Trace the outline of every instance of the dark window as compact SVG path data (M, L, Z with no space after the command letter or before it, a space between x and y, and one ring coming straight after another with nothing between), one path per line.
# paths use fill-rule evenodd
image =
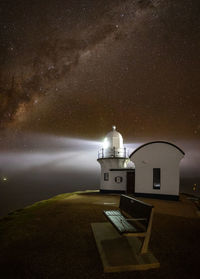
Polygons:
M104 173L104 181L108 181L109 179L109 173Z
M160 168L153 168L153 189L160 189Z
M115 178L115 182L117 183L121 183L123 179L122 177L118 176L116 177Z

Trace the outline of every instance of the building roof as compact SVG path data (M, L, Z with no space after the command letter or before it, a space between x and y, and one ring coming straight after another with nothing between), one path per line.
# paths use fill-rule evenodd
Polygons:
M161 143L170 145L177 149L184 155L185 155L184 151L174 144L166 141L152 141L154 142L150 142L142 145L135 149L129 156L130 157L140 149L148 145L156 143Z
M112 126L112 131L108 132L104 140L104 147L107 148L114 148L112 147L119 148L123 148L123 138L121 134L116 130L116 126Z

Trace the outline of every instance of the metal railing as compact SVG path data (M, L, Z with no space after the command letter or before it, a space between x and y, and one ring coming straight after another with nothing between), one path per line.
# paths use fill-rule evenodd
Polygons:
M103 148L98 151L98 159L107 158L127 158L129 157L128 150L127 148L118 148L112 147L114 148Z

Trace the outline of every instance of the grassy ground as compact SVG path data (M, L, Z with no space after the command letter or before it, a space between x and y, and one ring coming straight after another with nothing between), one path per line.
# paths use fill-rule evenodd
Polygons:
M147 278L160 278L164 279L183 278L199 278L200 226L200 219L196 213L196 209L192 202L184 199L179 202L171 202L150 200L144 199L154 204L156 209L153 222L152 235L150 243L150 248L160 262L161 267L155 270L127 272L123 273L104 274L100 259L91 228L90 223L95 222L106 222L105 218L102 213L103 209L113 208L118 205L119 200L119 196L115 195L103 195L93 192L94 193L84 192L86 193L66 194L60 195L52 199L40 202L24 209L16 211L0 220L0 278L4 279L9 278L31 279L35 278L48 279L73 278L77 279L82 278L91 278L95 279L102 278L112 279Z

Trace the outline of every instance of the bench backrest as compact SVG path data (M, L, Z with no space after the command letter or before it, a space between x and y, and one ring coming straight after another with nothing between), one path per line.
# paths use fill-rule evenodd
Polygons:
M121 195L120 198L120 206L119 204L120 209L126 213L134 218L144 218L147 220L146 224L148 227L148 224L151 214L153 206L145 203L129 196L123 195Z

